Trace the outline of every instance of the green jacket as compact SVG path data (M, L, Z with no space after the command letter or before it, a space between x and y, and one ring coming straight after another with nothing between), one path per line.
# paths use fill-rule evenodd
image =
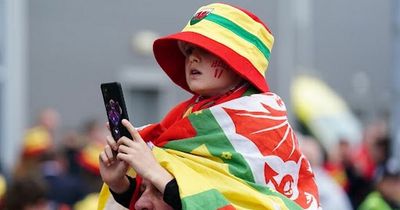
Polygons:
M384 199L379 192L375 191L373 192L371 192L361 204L358 209L359 210L394 210L389 205Z

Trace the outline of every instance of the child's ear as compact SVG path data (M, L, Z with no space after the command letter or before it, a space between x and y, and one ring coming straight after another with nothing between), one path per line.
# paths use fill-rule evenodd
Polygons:
M179 40L178 39L177 44L182 54L185 55L185 50L187 43Z

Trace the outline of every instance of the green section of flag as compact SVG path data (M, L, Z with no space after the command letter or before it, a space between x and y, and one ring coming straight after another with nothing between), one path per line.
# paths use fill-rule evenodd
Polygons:
M260 91L252 86L250 86L243 95L244 96L249 96L253 94L257 94L261 92Z
M203 210L208 209L218 209L228 205L230 205L230 203L223 197L221 193L214 189L206 191L190 196L184 197L182 200L182 209L183 209Z
M201 146L201 145L205 145L211 154L212 155L219 158L224 161L224 163L228 164L229 172L233 175L239 178L250 181L250 182L254 182L254 178L251 171L250 167L240 153L236 152L228 139L208 108L200 113L194 113L188 116L191 123L195 130L196 130L197 136L186 140L171 141L163 147L167 148L185 152L190 153L195 149Z

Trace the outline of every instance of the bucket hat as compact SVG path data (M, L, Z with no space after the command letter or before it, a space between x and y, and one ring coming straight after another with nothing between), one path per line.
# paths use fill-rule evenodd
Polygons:
M156 40L153 45L153 51L156 60L172 81L187 91L191 92L187 84L184 72L185 66L185 57L178 47L178 40L196 45L219 57L237 73L252 84L262 92L267 92L269 89L265 76L269 62L271 50L274 42L274 38L271 32L268 28L258 17L246 10L238 7L220 3L215 3L200 7L181 32L162 37Z

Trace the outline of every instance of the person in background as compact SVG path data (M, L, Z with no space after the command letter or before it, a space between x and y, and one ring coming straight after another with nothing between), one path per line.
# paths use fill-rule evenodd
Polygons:
M58 127L59 121L59 115L57 111L51 108L46 108L39 114L38 119L36 124L26 132L23 141L22 145L22 149L19 161L15 167L13 177L17 178L31 176L41 176L40 164L42 160L47 154L54 151L54 130Z
M353 209L350 201L346 193L343 189L330 175L323 166L324 162L323 151L317 140L310 136L300 136L299 140L299 144L302 151L309 161L312 167L318 187L321 205L324 210L338 210L336 209L345 210L351 210Z
M41 162L41 177L46 185L48 192L47 197L54 207L58 208L72 209L72 206L78 201L84 198L87 192L86 187L87 184L80 179L79 177L68 174L66 161L63 153L59 152L53 152L55 153L48 154L45 159Z
M68 164L63 152L60 151L55 145L54 133L59 124L60 117L57 111L50 108L46 108L40 113L36 124L26 132L23 141L20 159L15 168L13 175L11 179L16 181L17 184L19 180L34 179L39 181L45 185L47 192L45 196L47 200L51 203L52 209L70 209L74 203L83 198L85 185L76 177L70 176L68 173Z
M0 172L0 210L3 210L4 206L4 195L6 191L7 184L5 179L3 175Z
M98 158L103 149L106 144L104 136L106 135L108 131L105 127L100 125L99 120L92 119L85 122L84 127L83 133L77 138L80 146L69 147L70 156L70 162L75 165L76 168L79 168L79 175L83 182L85 183L86 193L85 197L74 205L74 210L86 210L97 209L98 193L101 188L103 182L102 181L99 170L99 163ZM118 209L116 206L111 209Z
M363 140L358 148L351 150L351 159L344 163L348 180L348 185L347 192L352 202L354 210L356 209L369 193L374 190L374 174L376 174L377 166L378 166L386 162L389 157L389 148L390 140L388 131L387 122L381 119L377 119L367 125L364 131Z
M104 138L108 132L106 128L97 120L92 119L86 122L84 126L84 131L80 139L84 144L82 148L78 151L75 158L77 163L81 167L81 172L80 174L85 182L87 183L88 192L90 193L99 192L103 183L100 175L98 158L106 144L106 139Z
M390 159L384 163L380 165L376 171L375 180L375 190L369 194L359 207L358 210L400 210L400 166L399 162L392 159Z
M25 177L23 178L18 178L13 181L7 190L5 196L5 210L55 210L51 206L51 204L47 198L47 194L48 192L46 186L42 181L32 177Z

